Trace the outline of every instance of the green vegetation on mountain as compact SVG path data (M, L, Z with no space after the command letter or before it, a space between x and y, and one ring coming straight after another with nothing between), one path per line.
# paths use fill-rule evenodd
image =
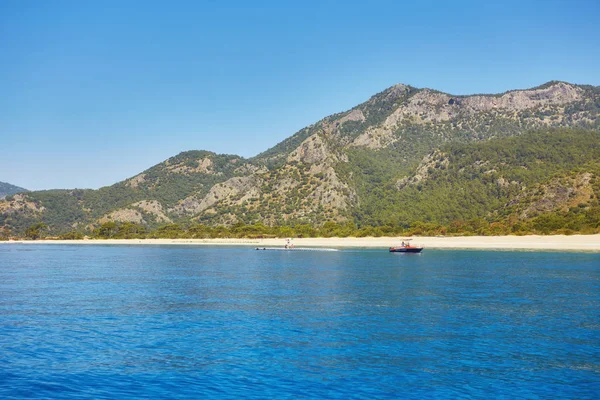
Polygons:
M193 193L205 194L214 184L224 181L236 175L235 170L245 162L241 157L229 155L220 155L205 151L188 151L171 158L145 171L133 178L113 185L95 190L84 189L35 191L27 193L26 200L38 208L44 208L43 212L32 212L32 208L16 208L0 215L0 225L11 226L13 231L22 232L29 226L40 219L50 227L52 231L58 233L67 232L73 229L88 229L84 224L91 224L116 210L130 208L135 204L144 200L156 201L165 207L174 206L177 202ZM154 215L146 213L150 223L159 224ZM14 197L9 196L7 202L14 201Z
M247 237L256 236L373 235L409 233L434 234L566 233L599 231L598 193L600 149L600 88L553 81L533 89L511 91L497 95L454 96L433 90L395 85L350 110L324 118L251 159L202 151L186 151L120 183L97 190L55 190L13 194L0 203L0 236L24 235L27 230L43 222L47 234L73 238L86 234L99 237Z
M520 136L473 143L454 143L445 145L420 165L418 173L394 181L394 175L386 170L386 165L371 160L372 175L384 178L380 181L367 180L359 174L354 174L363 204L355 213L355 220L361 224L374 226L385 225L408 227L420 221L442 224L479 218L485 218L490 221L497 221L508 217L511 213L510 201L517 198L525 190L546 184L552 177L573 174L579 171L587 171L592 174L598 174L596 161L600 159L600 134L595 131L552 130L528 133ZM349 163L359 167L360 163ZM370 171L364 167L361 171Z

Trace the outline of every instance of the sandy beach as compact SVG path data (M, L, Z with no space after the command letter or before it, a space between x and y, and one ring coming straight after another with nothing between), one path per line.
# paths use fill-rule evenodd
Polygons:
M475 236L453 237L413 237L411 244L433 249L458 249L549 250L589 251L600 252L600 234L594 235L570 235L540 236L536 235L518 236ZM96 240L48 240L26 241L10 241L0 242L0 245L29 244L43 244L120 245L213 245L236 246L273 247L284 247L285 239L278 239L118 239ZM295 247L364 248L386 248L399 244L401 239L394 237L378 237L350 238L296 238L291 240Z

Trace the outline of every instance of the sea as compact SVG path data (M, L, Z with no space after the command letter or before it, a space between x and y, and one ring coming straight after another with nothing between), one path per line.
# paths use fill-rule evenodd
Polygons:
M600 253L504 251L425 250L420 254L394 254L382 249L341 249L337 251L257 251L252 247L0 244L0 399L500 399L600 399Z

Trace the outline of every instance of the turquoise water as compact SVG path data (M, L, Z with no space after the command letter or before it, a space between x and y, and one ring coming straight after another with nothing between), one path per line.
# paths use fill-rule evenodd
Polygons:
M338 399L404 398L408 399L447 398L532 398L592 399L600 397L600 254L426 250L422 255L391 254L383 250L347 250L336 252L267 252L244 248L132 246L0 245L0 398L301 398Z

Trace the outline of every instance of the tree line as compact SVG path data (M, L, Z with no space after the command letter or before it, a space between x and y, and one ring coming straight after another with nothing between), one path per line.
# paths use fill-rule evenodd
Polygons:
M500 221L491 221L484 218L474 218L467 220L457 220L445 225L431 222L414 222L407 227L390 225L358 227L354 222L344 223L326 222L320 228L305 223L293 226L268 226L261 224L248 225L240 223L229 226L211 226L198 224L187 227L177 224L168 224L152 230L143 225L129 222L120 223L111 221L102 224L91 232L71 231L56 237L48 235L48 226L42 223L32 225L25 232L24 236L18 238L33 240L48 238L67 240L88 239L141 239L150 238L189 239L232 238L257 239L265 238L350 237L438 236L465 236L476 235L485 236L538 234L542 235L563 234L600 234L600 207L594 207L586 210L579 208L565 212L541 214L525 221L512 218ZM0 230L0 240L8 240L10 235L6 230Z

